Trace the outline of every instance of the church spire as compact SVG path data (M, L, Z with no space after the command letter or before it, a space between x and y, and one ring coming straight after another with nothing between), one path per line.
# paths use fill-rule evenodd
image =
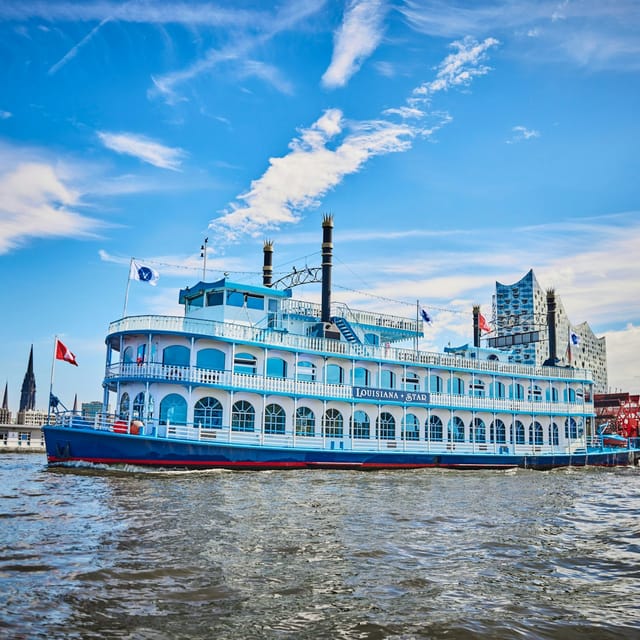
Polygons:
M35 377L33 369L33 345L31 345L30 353L27 370L22 384L19 411L31 410L35 410L35 402L36 386Z
M5 387L4 394L3 398L2 409L8 410L8 382L6 382Z

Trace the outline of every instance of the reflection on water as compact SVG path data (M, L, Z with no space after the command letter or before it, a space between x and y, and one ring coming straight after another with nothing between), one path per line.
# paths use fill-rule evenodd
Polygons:
M16 638L344 638L348 639L419 638L640 638L640 474L637 469L485 472L412 471L378 472L305 471L271 472L118 472L95 469L46 469L43 455L7 454L0 456L0 636Z

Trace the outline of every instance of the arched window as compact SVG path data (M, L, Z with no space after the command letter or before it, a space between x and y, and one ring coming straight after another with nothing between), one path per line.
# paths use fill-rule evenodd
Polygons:
M441 419L436 415L431 415L429 419L429 432L428 438L432 441L443 441L443 424Z
M525 429L524 425L520 420L516 420L514 424L515 436L515 444L525 444Z
M225 353L218 349L209 348L211 349L203 349L197 352L196 361L196 366L203 369L224 371L225 367Z
M237 353L234 358L234 373L238 374L255 375L257 368L257 362L255 356L249 353Z
M165 396L160 403L160 424L185 425L187 421L187 402L180 394L170 394Z
M444 390L444 386L442 377L438 375L432 374L429 381L429 391L433 393L442 393Z
M187 347L180 345L173 345L165 348L163 351L163 365L180 366L189 366L190 352Z
M353 437L357 439L368 439L370 436L370 421L368 416L363 410L358 410L354 412L351 422Z
M287 364L285 360L281 358L275 357L269 357L267 361L267 377L283 378L287 378Z
M204 397L196 402L194 409L194 424L199 427L206 428L222 428L223 414L223 408L221 403L216 399L212 397Z
M546 400L550 402L558 402L558 392L557 388L553 387L546 389Z
M543 433L543 429L542 425L538 422L534 421L530 427L530 430L532 427L533 435L533 444L538 445L542 445L544 441Z
M132 413L132 418L139 420L145 420L145 396L144 392L139 392L135 397L133 402Z
M128 393L124 392L120 399L119 412L118 417L122 419L128 420L129 416L130 401L130 397Z
M569 418L565 420L565 439L576 439L578 436L578 424L574 418Z
M465 387L464 380L461 378L456 376L449 380L449 393L456 395L464 395L465 391Z
M559 445L559 428L557 424L556 423L552 423L550 429L551 427L551 440L550 440L553 445Z
M567 388L564 392L564 401L567 402L571 402L571 403L576 401L576 395L575 390L571 388Z
M532 384L528 390L529 398L528 398L530 402L542 402L542 390L539 385Z
M301 381L307 381L311 382L315 381L316 377L316 367L312 362L308 361L299 361L297 365L297 379Z
M264 432L267 434L285 434L286 417L285 410L279 404L270 404L265 407L264 424Z
M405 440L419 440L419 435L420 423L417 417L413 414L407 413L403 420L402 429L402 438Z
M131 363L134 361L133 356L133 349L130 345L124 349L122 361L124 364Z
M353 371L353 385L356 386L361 386L361 387L370 385L370 371L363 367L356 367Z
M325 413L323 417L323 434L327 437L342 437L344 432L343 415L336 409L330 408Z
M491 423L491 442L502 443L506 443L506 427L503 421L499 419L497 419Z
M334 364L329 364L326 368L326 384L342 384L344 381L344 372L341 366Z
M376 430L379 438L391 440L395 439L395 420L391 413L386 412L382 412L376 420Z
M486 392L485 389L485 382L479 379L476 379L470 382L469 389L470 395L474 397L484 397Z
M498 398L500 399L505 398L505 384L500 381L494 381L491 385L491 389L490 393L493 398Z
M455 442L465 442L465 426L463 421L459 416L455 416L448 422L448 439Z
M247 401L242 400L234 403L232 409L232 422L231 427L233 431L253 432L255 429L255 408Z
M313 437L315 434L315 417L311 409L307 407L302 406L297 408L296 413L296 435L299 436Z
M524 386L518 383L513 383L515 384L510 385L510 399L519 400L524 400Z
M381 387L388 389L394 389L396 386L396 376L394 372L388 369L382 369L381 374Z
M480 418L476 417L473 421L471 426L472 430L472 441L482 443L486 442L486 429L484 421Z

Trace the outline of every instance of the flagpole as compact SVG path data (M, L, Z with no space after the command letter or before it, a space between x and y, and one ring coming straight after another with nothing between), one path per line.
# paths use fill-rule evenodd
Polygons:
M126 311L127 307L129 290L131 278L131 271L133 264L134 259L133 256L130 260L130 266L129 270L127 274L127 282L124 303L122 318L126 317Z
M47 424L48 426L50 423L51 399L54 377L54 371L57 349L58 337L57 339L57 333L54 337L54 344L52 362L51 368L50 383L50 389L48 401Z

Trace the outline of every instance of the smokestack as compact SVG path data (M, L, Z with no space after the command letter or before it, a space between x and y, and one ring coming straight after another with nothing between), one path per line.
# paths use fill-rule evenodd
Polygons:
M272 279L273 269L272 265L273 259L273 242L269 240L264 242L263 251L263 286L268 287L272 287Z
M476 348L480 347L480 328L479 324L480 306L475 304L473 307L473 341Z
M331 303L331 284L332 262L332 251L333 247L332 240L333 216L328 214L324 216L322 224L323 230L322 255L322 288L321 311L321 321L324 323L330 323Z
M557 359L556 330L556 302L554 289L547 289L547 323L549 347L549 358L548 362L550 366L555 366Z

